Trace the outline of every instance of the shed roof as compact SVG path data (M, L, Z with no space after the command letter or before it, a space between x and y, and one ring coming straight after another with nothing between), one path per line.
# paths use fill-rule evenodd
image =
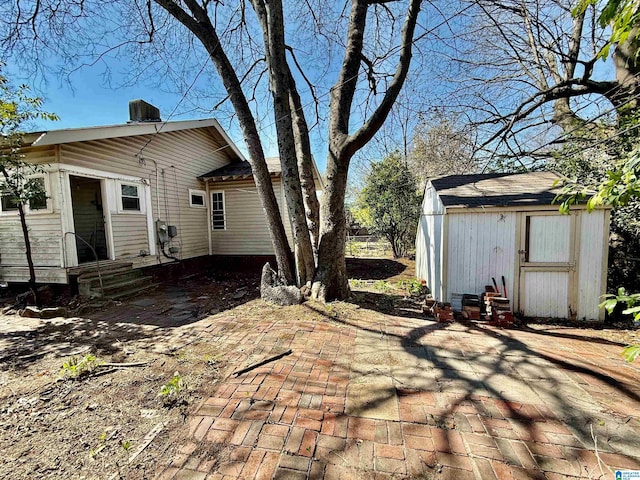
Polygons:
M452 208L495 207L545 205L551 205L554 199L561 191L562 185L553 184L562 178L558 174L551 172L532 172L520 174L511 174L499 173L444 176L430 181L445 207Z

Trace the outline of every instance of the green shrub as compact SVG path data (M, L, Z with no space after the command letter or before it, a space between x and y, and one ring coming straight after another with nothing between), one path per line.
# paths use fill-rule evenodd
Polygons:
M103 362L98 360L96 356L91 354L88 354L81 358L74 356L62 364L61 370L59 374L61 378L76 379L82 376L88 375L95 371Z

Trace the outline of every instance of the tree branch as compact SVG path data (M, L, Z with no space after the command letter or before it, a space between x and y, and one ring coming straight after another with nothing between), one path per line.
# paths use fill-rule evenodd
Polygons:
M402 45L398 62L395 74L380 103L367 121L363 124L361 128L348 138L347 142L349 151L353 153L367 143L380 128L387 116L399 94L409 69L412 54L413 38L418 15L420 8L421 0L410 0L409 6L402 32L401 39Z

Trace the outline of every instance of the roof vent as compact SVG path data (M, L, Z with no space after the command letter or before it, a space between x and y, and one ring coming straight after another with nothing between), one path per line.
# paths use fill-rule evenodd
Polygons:
M156 107L140 99L136 100L129 101L129 110L130 122L161 122L160 114L160 110Z

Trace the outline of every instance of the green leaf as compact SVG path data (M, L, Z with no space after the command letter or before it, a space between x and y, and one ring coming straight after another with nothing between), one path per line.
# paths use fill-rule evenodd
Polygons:
M610 315L614 310L617 305L618 302L616 298L612 299L606 300L600 304L599 305L600 308L605 308Z
M586 10L589 6L597 4L597 0L580 0L573 9L571 14L575 17L582 15Z
M640 345L630 345L632 346L628 346L623 349L623 355L626 361L629 362L633 362L639 355L640 357Z
M634 315L634 319L637 320L635 321L640 320L640 306L630 308L626 309L622 312L623 314Z

